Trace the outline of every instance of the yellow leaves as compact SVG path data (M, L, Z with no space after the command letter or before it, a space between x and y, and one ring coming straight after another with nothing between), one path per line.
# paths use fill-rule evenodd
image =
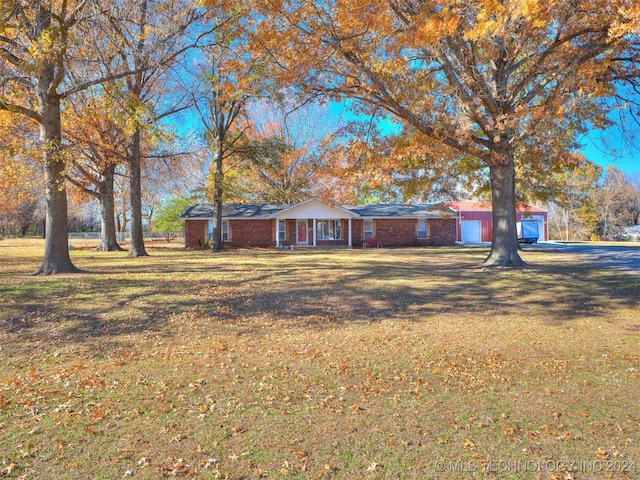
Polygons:
M640 31L640 7L637 2L633 2L633 4L619 7L618 12L620 18L613 22L612 23L609 29L609 36L613 38L620 38L626 35L637 35Z
M494 0L477 1L475 7L477 11L474 21L474 25L465 33L464 40L474 40L479 41L496 36L510 37L516 29L528 29L533 32L539 29L547 28L550 21L550 8L547 2L536 0L522 0L506 2L498 2Z
M419 42L432 43L443 36L447 32L443 32L443 27L446 31L446 24L441 24L440 19L429 17L431 18L425 18L417 29L416 36L416 40ZM450 27L453 23L449 23Z
M11 463L0 470L0 476L11 476L18 467L17 463L12 462Z
M380 469L382 466L376 462L372 462L367 468L367 471L372 472L374 472Z
M520 430L519 427L508 427L503 430L503 432L504 434L509 437L512 437Z
M31 156L34 152L26 146L13 143L13 133L7 129L2 131L8 136L7 141L0 150L0 212L9 212L13 213L18 210L21 204L30 200L34 197L35 187L38 183L38 166L35 162L31 161Z
M46 60L54 60L59 55L60 55L66 46L62 43L61 28L58 26L51 26L42 32L38 41L31 44L29 48L29 52L32 58L39 61Z

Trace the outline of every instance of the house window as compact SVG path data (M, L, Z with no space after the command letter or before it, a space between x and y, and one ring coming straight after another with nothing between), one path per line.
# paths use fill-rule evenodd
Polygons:
M341 240L341 220L317 220L317 240Z
M284 220L279 220L278 223L278 236L279 242L282 242L287 240L286 231L286 221Z
M222 223L222 241L224 242L228 242L229 240L229 225L227 220L223 220Z
M363 226L363 230L364 238L370 238L374 237L374 224L373 219L364 219Z
M418 223L417 236L418 239L427 239L428 237L428 224L426 219L418 219Z
M229 240L229 225L227 220L223 220L222 223L222 242L228 242ZM213 238L214 225L214 221L209 221L208 224L208 234L209 240Z

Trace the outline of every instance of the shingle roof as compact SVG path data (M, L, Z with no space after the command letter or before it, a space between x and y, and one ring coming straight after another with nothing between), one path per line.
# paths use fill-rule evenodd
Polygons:
M380 218L440 218L444 215L456 213L447 207L440 207L432 204L420 205L376 204L373 205L344 206L343 209L348 210L361 217ZM224 204L222 214L224 218L266 219L271 218L279 212L291 208L290 204ZM181 215L180 219L213 219L213 204L199 204L188 207Z
M419 218L423 218L427 217L434 218L440 218L445 214L454 214L455 212L447 207L440 207L433 204L415 205L385 204L375 204L373 205L367 205L349 206L345 207L361 217L370 217Z
M269 218L274 214L290 206L286 204L224 204L222 210L222 216L226 218L242 218L265 219ZM181 214L180 218L185 219L204 219L213 218L214 204L198 204L189 207Z

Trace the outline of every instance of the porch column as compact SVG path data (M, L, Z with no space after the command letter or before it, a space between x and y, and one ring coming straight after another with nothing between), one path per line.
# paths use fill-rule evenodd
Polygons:
M317 232L316 218L313 218L313 245L314 247L317 246L316 241L316 230Z
M348 218L348 246L351 247L352 247L352 219L350 218Z
M275 220L275 232L276 244L276 248L279 248L280 244L279 237L279 220L277 217Z

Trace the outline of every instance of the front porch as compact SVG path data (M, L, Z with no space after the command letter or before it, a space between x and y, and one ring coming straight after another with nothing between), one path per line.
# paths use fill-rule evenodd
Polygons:
M317 200L313 199L293 206L275 214L275 230L276 248L285 247L345 247L349 248L353 246L353 226L352 218L356 215L348 210L337 206L330 207Z
M310 218L308 219L280 219L276 221L276 229L275 236L277 248L287 247L305 248L328 247L338 247L351 248L353 245L353 224L351 219L333 219L329 220L325 219Z

